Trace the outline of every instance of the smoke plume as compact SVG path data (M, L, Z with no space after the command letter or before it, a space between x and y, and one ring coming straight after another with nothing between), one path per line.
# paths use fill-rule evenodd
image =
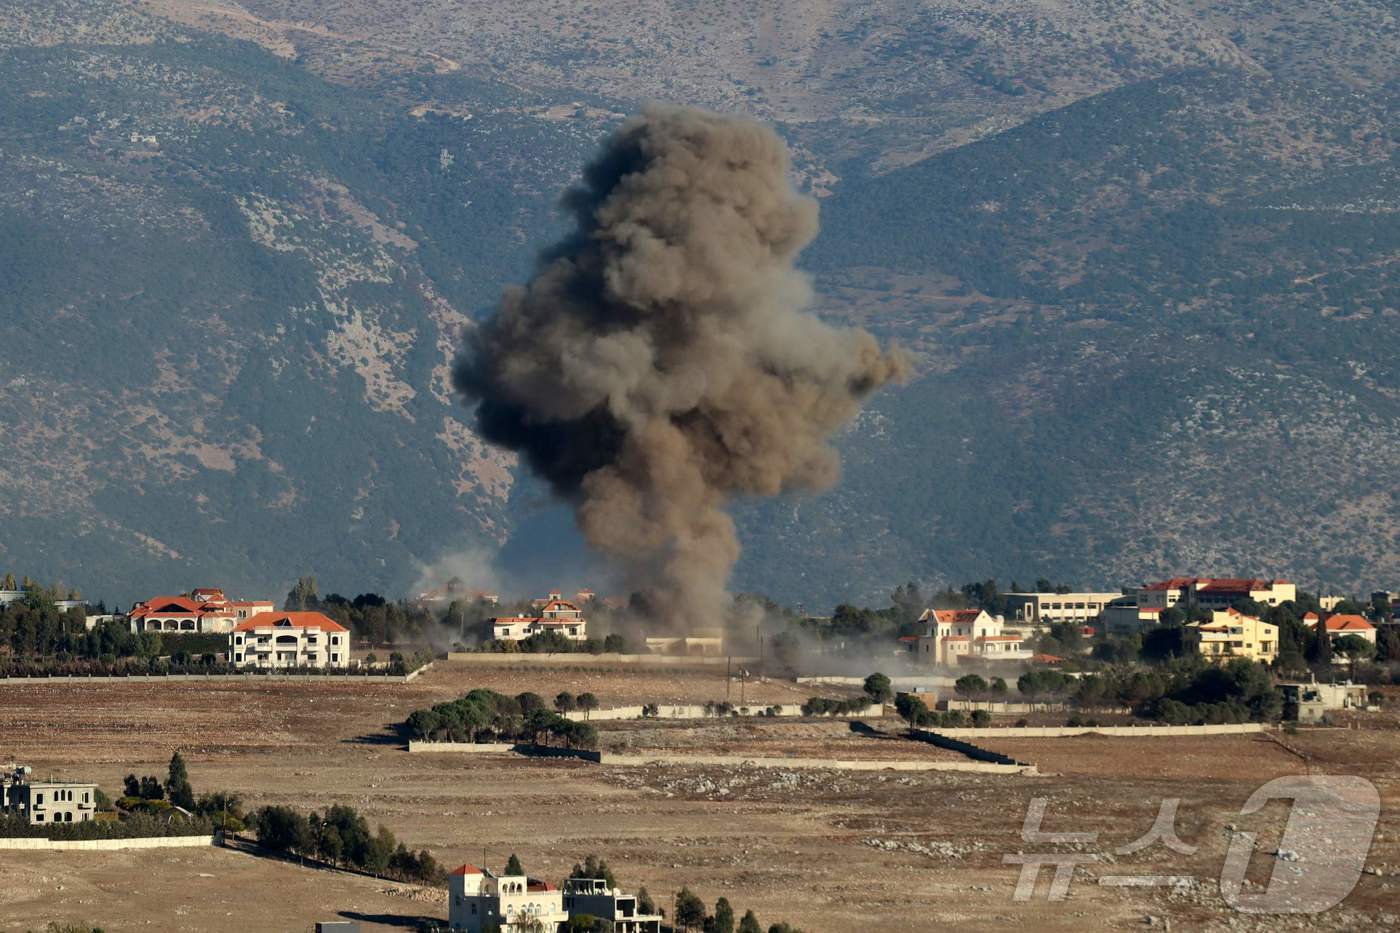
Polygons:
M516 451L572 505L586 541L618 563L631 584L652 594L656 610L677 628L720 625L728 605L727 578L741 550L726 506L733 498L828 488L838 475L838 455L826 441L871 392L908 369L902 351L883 351L867 331L830 327L808 312L810 282L792 266L795 256L817 233L817 204L790 188L787 147L773 131L753 121L689 109L652 108L620 127L563 200L577 229L545 254L528 285L507 289L495 314L469 335L453 370L456 387L477 406L478 431L489 441Z

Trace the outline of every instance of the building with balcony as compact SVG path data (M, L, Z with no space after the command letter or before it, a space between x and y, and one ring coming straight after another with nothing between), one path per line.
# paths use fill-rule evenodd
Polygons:
M238 668L275 669L280 668L344 668L350 665L350 637L347 629L319 612L303 611L299 612L266 612L257 614L238 624L230 634L229 662Z
M0 776L0 809L23 817L32 825L84 822L94 819L97 785L89 783L48 781L38 782L30 780L31 768L20 766Z
M504 933L524 933L537 930L555 933L569 920L569 913L564 909L562 892L553 885L522 875L499 875L465 863L448 874L449 908L449 928L456 933L481 933L488 930Z
M1004 620L981 610L950 610L928 609L918 619L926 627L922 633L903 643L921 662L933 665L952 665L971 662L1019 661L1029 660L1033 654L1024 648L1022 635L1004 633Z
M580 608L575 604L555 597L542 601L536 600L538 615L528 616L522 614L491 619L493 638L500 641L519 641L530 636L547 632L553 632L572 641L585 641L587 624Z
M1195 651L1208 660L1221 663L1238 657L1268 663L1274 660L1278 653L1278 627L1231 609L1213 611L1211 622L1200 621L1189 623L1185 626L1187 642Z
M637 897L608 886L605 879L571 878L563 882L563 907L570 917L591 916L604 922L603 929L616 933L660 933L662 919L660 915L640 913Z
M1157 606L1140 606L1136 595L1118 597L1103 608L1100 621L1106 634L1116 636L1129 636L1159 625L1165 607Z
M241 601L228 599L222 590L217 588L197 588L186 594L157 596L135 605L127 616L132 633L151 632L201 633L228 634L241 622L257 614L276 610L272 600Z

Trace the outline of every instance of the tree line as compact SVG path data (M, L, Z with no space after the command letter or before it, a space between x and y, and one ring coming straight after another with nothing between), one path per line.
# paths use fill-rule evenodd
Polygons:
M413 738L432 741L471 742L514 741L548 745L552 739L569 748L593 749L597 747L597 731L590 723L571 720L546 707L544 699L533 692L524 692L512 697L484 688L476 688L457 700L437 704L430 708L414 710L403 723L404 730ZM556 705L577 705L577 700L565 692L556 697ZM589 701L591 708L596 708L596 697Z

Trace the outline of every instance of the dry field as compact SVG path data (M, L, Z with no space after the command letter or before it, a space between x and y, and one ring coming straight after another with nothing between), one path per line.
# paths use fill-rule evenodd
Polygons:
M626 887L646 886L659 902L686 883L709 902L722 895L767 923L785 919L812 933L1024 927L1074 931L1141 928L1145 917L1171 919L1179 928L1273 929L1277 919L1234 914L1223 906L1214 880L1239 806L1257 786L1275 775L1312 772L1366 775L1380 787L1386 807L1369 863L1383 874L1365 876L1345 904L1322 917L1288 920L1291 928L1382 928L1396 925L1400 827L1394 815L1400 728L1322 731L1283 737L1294 751L1261 737L1012 740L983 743L1041 766L1040 777L949 773L864 773L708 767L601 768L577 762L475 756L407 755L385 728L414 708L483 685L510 692L594 691L606 705L724 698L724 676L710 672L479 670L445 664L408 686L359 686L352 683L0 686L0 759L15 757L43 772L92 777L111 789L125 772L161 773L172 749L184 751L196 789L228 788L254 806L275 802L316 809L338 802L354 805L413 845L430 848L443 862L500 865L515 851L531 872L557 882L574 861L593 851L607 858ZM119 853L0 854L0 930L40 929L50 920L89 921L110 930L309 930L315 920L351 916L388 928L446 914L444 895L212 849ZM745 753L916 758L948 754L921 744L856 735L845 722L600 723L605 746ZM1019 839L1027 802L1036 795L1050 799L1045 829L1101 832L1093 851L1110 851L1146 833L1163 798L1181 798L1177 833L1197 851L1186 857L1156 848L1080 869L1066 901L1048 902L1044 879L1030 902L1012 900L1018 868L1003 864L1003 854L1046 849ZM1124 872L1188 874L1198 881L1173 889L1103 887L1094 876ZM1276 838L1284 811L1281 803L1262 813L1261 845ZM805 694L776 682L759 688L768 702L791 701ZM1258 855L1255 870L1261 880L1273 859Z

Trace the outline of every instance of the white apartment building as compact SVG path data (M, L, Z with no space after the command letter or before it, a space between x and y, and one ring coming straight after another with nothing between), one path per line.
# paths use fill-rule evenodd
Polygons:
M1029 659L1033 653L1024 649L1022 635L1003 633L1004 622L982 610L944 610L928 609L918 619L926 626L923 633L905 642L920 661L929 664L955 665L967 661L1008 661Z
M235 667L264 669L310 667L346 668L350 664L349 631L317 611L298 612L262 612L238 624L230 634L229 659Z
M26 766L20 766L0 776L0 810L20 815L32 825L47 824L64 824L91 821L95 814L97 785L81 782L31 781L29 776L33 770Z
M524 933L528 930L542 929L548 933L556 933L570 918L563 905L563 893L553 885L522 875L497 875L488 870L465 864L448 873L449 904L449 928L456 933L481 933L485 930L498 930L502 933Z
M609 887L605 879L571 878L564 881L563 890L563 907L570 916L588 915L606 922L603 928L613 933L660 933L663 918L659 915L640 913L637 897Z
M1010 593L1006 595L1008 608L1013 620L1039 625L1066 623L1087 623L1095 621L1109 604L1124 595L1121 591L1111 592L1084 592L1056 593L1042 592Z

